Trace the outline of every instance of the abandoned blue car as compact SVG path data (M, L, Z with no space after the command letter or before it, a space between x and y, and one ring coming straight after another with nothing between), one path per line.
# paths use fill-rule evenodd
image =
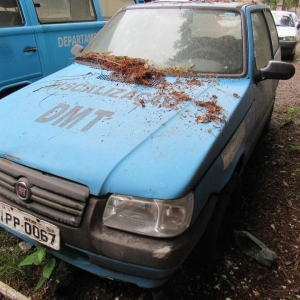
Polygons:
M261 133L271 118L278 80L291 78L295 71L292 65L282 62L276 28L269 8L259 4L185 1L159 1L128 6L117 13L86 47L74 46L72 50L76 61L70 66L38 81L0 100L0 198L1 226L15 235L34 244L44 244L50 253L72 264L100 276L130 282L146 288L158 287L168 280L192 252L199 260L214 261L218 256L222 241L229 229L238 200L241 173Z

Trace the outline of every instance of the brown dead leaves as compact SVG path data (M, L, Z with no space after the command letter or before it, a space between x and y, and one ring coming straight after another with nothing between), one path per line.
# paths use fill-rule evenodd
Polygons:
M153 80L162 80L163 73L153 68L149 67L148 63L145 60L136 58L131 58L124 56L115 56L105 53L89 53L91 52L80 55L75 59L80 60L85 60L87 59L106 68L107 69L113 71L113 77L117 80L123 81L129 83L135 83L144 85L148 86L151 85Z
M214 100L208 101L197 101L195 100L194 102L196 106L200 106L206 109L206 113L204 115L198 116L196 118L196 122L199 123L205 123L213 121L220 122L225 122L225 118L223 112L222 114L223 108L216 103L217 96L213 95L212 98Z
M192 77L196 75L195 72L187 71L176 66L163 69L161 71L149 66L146 60L137 58L132 58L125 56L115 56L108 53L94 53L88 52L76 57L76 60L87 61L101 66L108 70L112 71L111 78L122 82L139 84L147 86L152 86L154 81L156 86L159 90L158 94L164 95L165 101L169 107L175 107L178 103L193 100L185 91L187 86L202 86L202 81ZM217 103L217 97L213 95L211 101L194 101L196 106L200 106L206 109L206 114L196 117L196 123L204 123L213 121L218 122L224 122L224 116L222 113L222 109ZM186 80L183 85L178 77L175 85L167 82L163 77L169 74L184 77L190 77L192 78ZM143 108L146 106L145 101L141 98L139 101Z

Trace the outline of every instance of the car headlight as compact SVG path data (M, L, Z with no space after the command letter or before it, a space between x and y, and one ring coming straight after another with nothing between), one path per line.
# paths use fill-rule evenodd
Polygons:
M298 41L298 37L296 36L285 36L287 37L282 37L281 40L286 41L291 41L295 42Z
M172 237L180 234L186 230L189 227L192 216L194 203L194 196L191 191L189 194L181 198L173 200L168 200L148 199L123 195L114 194L110 196L107 202L103 216L103 224L107 226L122 230L149 236L162 237Z

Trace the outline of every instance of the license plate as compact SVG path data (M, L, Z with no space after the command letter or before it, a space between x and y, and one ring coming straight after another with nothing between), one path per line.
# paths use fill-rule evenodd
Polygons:
M0 222L6 226L23 234L47 246L56 250L60 250L60 231L58 227L24 212L23 212L18 209L4 203L0 202Z

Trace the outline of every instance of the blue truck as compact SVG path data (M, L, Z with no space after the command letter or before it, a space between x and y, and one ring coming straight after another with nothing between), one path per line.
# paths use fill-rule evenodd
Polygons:
M21 89L0 100L0 225L13 234L33 244L42 243L53 255L99 276L130 282L142 287L155 288L165 283L191 254L196 261L216 261L223 244L224 237L228 234L239 199L241 174L262 131L268 126L272 113L278 80L288 80L295 72L293 65L281 61L281 53L276 27L269 8L263 4L228 2L204 3L196 1L155 1L150 3L126 6L116 14L86 47L74 46L75 61L69 66ZM72 40L62 38L62 43L71 44Z
M122 6L135 3L134 0L88 0L69 1L65 0L50 1L42 0L0 0L0 98L7 94L31 83L63 68L71 64L73 60L70 50L74 44L87 45L101 28L105 25L107 20Z

